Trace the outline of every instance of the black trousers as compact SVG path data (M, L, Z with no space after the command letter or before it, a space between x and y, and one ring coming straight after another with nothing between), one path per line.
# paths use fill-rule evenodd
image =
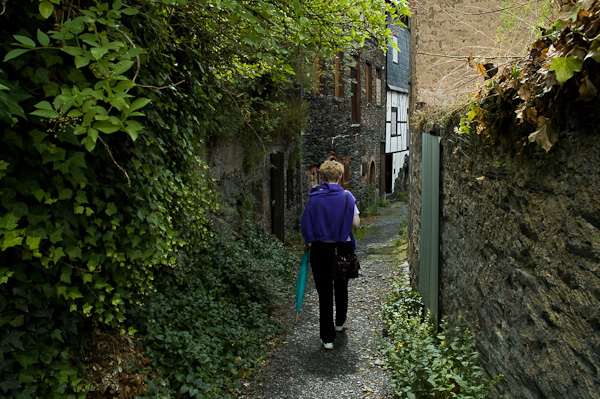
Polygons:
M333 266L336 261L335 254L336 243L327 243L316 241L311 244L310 261L316 288L318 293L319 301L319 311L320 337L323 342L328 343L334 342L336 332L334 327L344 324L347 315L348 303L348 280L336 279L335 281L332 276L332 270ZM334 295L336 308L335 317L335 325L333 313Z

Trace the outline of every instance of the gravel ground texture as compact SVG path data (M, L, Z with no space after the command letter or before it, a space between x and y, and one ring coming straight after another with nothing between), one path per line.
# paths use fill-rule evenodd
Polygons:
M334 350L324 350L319 338L318 315L318 298L310 266L302 310L296 325L295 300L282 315L282 320L290 332L270 357L264 368L248 387L248 394L239 397L248 399L301 398L317 399L342 398L390 398L394 395L390 385L390 373L385 369L383 357L379 351L378 338L384 326L377 315L382 299L389 293L392 273L402 261L398 256L398 244L400 226L407 218L407 205L393 200L391 206L383 209L380 216L361 218L361 225L367 227L364 236L357 241L357 252L361 265L361 276L349 282L349 303L348 320L343 331L337 333Z

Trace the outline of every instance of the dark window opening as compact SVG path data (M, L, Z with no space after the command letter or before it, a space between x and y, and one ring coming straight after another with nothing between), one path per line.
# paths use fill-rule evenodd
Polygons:
M360 123L360 117L361 119L360 110L361 99L360 96L360 65L357 58L356 62L356 66L351 68L351 89L352 93L351 104L351 121L353 124Z

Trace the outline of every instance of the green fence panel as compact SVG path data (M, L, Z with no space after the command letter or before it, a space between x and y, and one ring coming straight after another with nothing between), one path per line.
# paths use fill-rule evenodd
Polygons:
M440 185L439 181L440 169L440 137L433 136L428 134L423 134L422 141L422 178L420 259L419 280L419 291L424 303L438 323L438 305L439 287L438 283L439 273L438 265L439 245L439 203Z

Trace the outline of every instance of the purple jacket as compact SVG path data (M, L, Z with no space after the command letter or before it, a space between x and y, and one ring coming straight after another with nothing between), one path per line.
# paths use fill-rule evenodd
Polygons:
M316 241L322 241L345 242L351 234L356 200L350 192L347 192L347 207L346 204L346 193L341 185L326 183L313 187L309 192L310 197L304 210L301 221L301 232L305 242L310 243ZM342 219L344 215L345 208L345 218L342 226Z

